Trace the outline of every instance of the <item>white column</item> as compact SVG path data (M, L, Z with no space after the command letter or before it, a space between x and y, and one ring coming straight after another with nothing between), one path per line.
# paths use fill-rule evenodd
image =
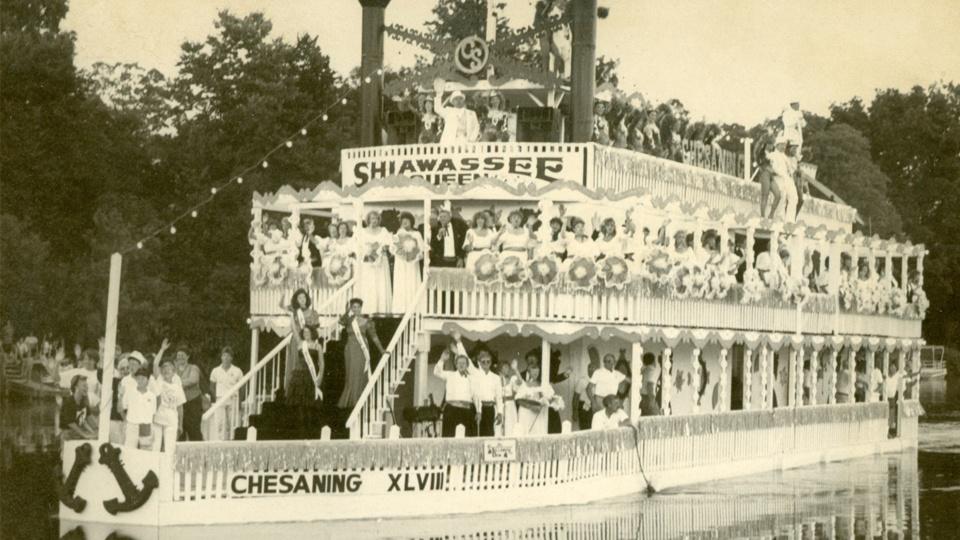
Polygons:
M694 347L692 356L693 372L692 380L693 392L692 396L693 402L692 412L696 414L700 412L700 395L699 391L701 384L701 369L699 360L700 360L701 349L698 347Z
M787 356L788 366L788 379L786 387L787 405L791 407L795 407L799 405L796 398L796 390L799 377L797 364L798 356L797 347L791 343L788 342L789 351Z
M820 356L821 350L819 347L815 347L812 352L812 355L810 359L811 381L810 398L810 405L817 405L818 401L817 391L818 387L818 375L820 363Z
M664 416L670 416L672 412L670 404L671 400L672 378L672 365L671 360L672 350L669 346L664 349L661 371L661 399L660 408Z
M768 384L769 378L768 355L769 352L766 344L760 344L760 374L761 396L761 409L768 409Z
M889 375L890 350L888 345L887 347L884 347L882 354L882 368L884 382ZM887 401L890 396L888 395L886 382L881 385L881 397L883 401Z
M744 165L743 178L748 182L752 180L752 158L751 153L753 140L749 137L743 138L743 146L744 150L743 154L744 158Z
M803 404L803 395L805 372L804 367L806 352L805 347L801 344L797 349L795 353L795 368L797 375L795 390L795 402L797 407L802 406Z
M541 343L541 387L545 389L550 385L550 353L551 355L550 343L544 338L542 338Z
M632 343L631 358L631 370L630 397L630 409L629 413L631 422L633 423L637 422L641 415L640 408L640 391L642 387L642 365L643 350L642 343L638 342Z
M110 422L110 412L113 406L112 383L114 377L118 308L121 276L122 260L121 254L115 253L111 255L108 288L108 299L105 326L105 339L102 363L102 373L103 383L101 387L100 406L101 412L98 424L98 442L103 443L109 442Z
M253 328L251 331L250 368L248 372L252 372L259 360L259 329ZM251 381L250 388L246 395L247 407L248 412L252 414L256 412L254 408L256 401L256 392L259 387L256 383L256 378L260 376L257 373Z
M873 390L873 378L872 376L875 364L875 350L871 347L868 346L865 353L865 371L867 375L868 386L866 394L866 399L869 404L875 402Z
M753 350L746 344L744 344L743 380L743 398L742 396L744 410L752 410L752 377L753 355Z
M429 198L425 198L423 202L423 210L424 214L423 219L423 223L424 229L423 234L424 236L423 241L426 248L429 248L430 242L432 235L430 219L430 216L432 208L432 202ZM430 264L430 257L429 253L425 253L423 257L423 279L427 278L428 271Z
M828 366L829 373L828 388L828 393L827 400L828 404L835 404L836 402L837 365L838 349L834 346L830 346L830 354Z
M746 269L752 269L754 266L754 258L755 229L752 226L747 228L746 233L745 255L746 259Z
M723 411L728 410L727 401L726 376L726 371L728 364L727 355L728 357L728 349L721 344L719 356L720 374L720 378L717 384L719 385L719 402L718 411L722 412Z

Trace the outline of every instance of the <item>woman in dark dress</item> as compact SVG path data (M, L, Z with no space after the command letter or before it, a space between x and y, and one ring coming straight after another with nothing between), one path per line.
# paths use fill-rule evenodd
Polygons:
M281 301L281 307L289 312L291 317L291 337L286 356L287 360L284 373L284 388L288 389L293 379L293 374L298 365L303 364L300 351L300 340L304 328L311 328L315 333L319 324L319 315L312 307L312 301L307 291L302 288L295 291L291 297L290 306L285 306Z
M312 362L313 358L307 358L306 354L315 355L316 345L314 330L306 326L302 331L300 337L302 346L297 352L297 356L291 359L295 359L292 375L285 396L286 404L295 408L297 415L297 426L303 436L308 437L312 434L305 433L308 427L311 410L318 407L318 388L319 380L315 380L307 361Z
M366 385L370 374L375 367L374 360L378 361L385 353L377 335L374 322L362 314L363 301L358 298L349 300L345 314L340 317L340 324L344 327L345 339L345 344L343 356L345 366L345 382L343 391L337 403L338 408L352 409L356 404Z

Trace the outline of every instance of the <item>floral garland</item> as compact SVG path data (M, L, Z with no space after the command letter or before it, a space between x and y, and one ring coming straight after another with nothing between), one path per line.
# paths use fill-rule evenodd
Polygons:
M553 255L546 255L534 259L530 261L528 267L530 280L534 288L545 289L557 283L560 275L560 265L558 259Z
M758 272L755 268L750 268L744 272L741 303L746 304L759 302L762 297L765 286Z
M323 272L329 283L334 286L339 286L347 282L353 275L353 268L354 262L352 258L342 254L335 253L328 257L323 267Z
M382 257L382 247L380 243L376 242L363 243L363 254L362 259L363 263L378 264Z
M644 265L646 275L651 282L662 286L666 286L671 282L670 275L673 267L669 252L662 249L656 249L651 257L649 257Z
M583 257L576 257L571 262L566 274L566 280L570 283L574 290L591 291L596 283L597 271L597 264L591 259Z
M619 290L623 289L625 284L630 280L630 275L628 263L623 257L616 255L606 257L600 261L599 276L606 288L614 288Z
M527 270L526 266L519 256L510 254L500 258L500 261L497 267L500 273L500 278L503 284L509 288L517 288L525 282L527 278Z

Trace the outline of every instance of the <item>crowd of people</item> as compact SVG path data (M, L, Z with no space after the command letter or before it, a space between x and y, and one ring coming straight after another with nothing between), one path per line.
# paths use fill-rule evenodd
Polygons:
M11 347L10 356L18 356L29 365L25 376L60 389L60 411L58 425L62 439L96 439L100 422L109 422L109 436L111 442L133 448L172 451L176 441L202 441L201 419L205 409L229 391L243 376L242 370L233 364L234 353L229 346L220 350L219 363L206 378L201 368L191 361L191 350L186 344L173 347L165 338L156 353L146 355L136 350L125 352L117 345L114 361L113 380L104 381L104 344L101 338L99 348L85 348L78 343L69 354L62 344L54 344L53 340L28 337ZM223 438L230 438L232 413L231 407L238 407L236 396L214 415L212 429ZM104 407L104 386L110 383L112 398L108 411Z

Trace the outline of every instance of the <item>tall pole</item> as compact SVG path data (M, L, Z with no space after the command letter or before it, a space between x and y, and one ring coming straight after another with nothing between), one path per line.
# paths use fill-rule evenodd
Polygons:
M111 255L105 331L104 357L102 361L103 367L99 422L98 423L98 441L102 443L109 442L111 412L113 407L113 396L114 360L116 345L118 309L122 261L122 257L118 252Z
M380 76L377 72L383 68L384 50L383 46L385 9L391 0L358 0L362 7L361 66L360 70L361 88L361 106L360 139L361 146L376 146L379 142L380 121L382 89ZM370 83L365 82L366 78L370 78Z
M590 142L593 128L593 105L595 89L595 70L597 11L597 0L573 0L572 9L573 18L572 29L571 91L572 95L573 142Z

